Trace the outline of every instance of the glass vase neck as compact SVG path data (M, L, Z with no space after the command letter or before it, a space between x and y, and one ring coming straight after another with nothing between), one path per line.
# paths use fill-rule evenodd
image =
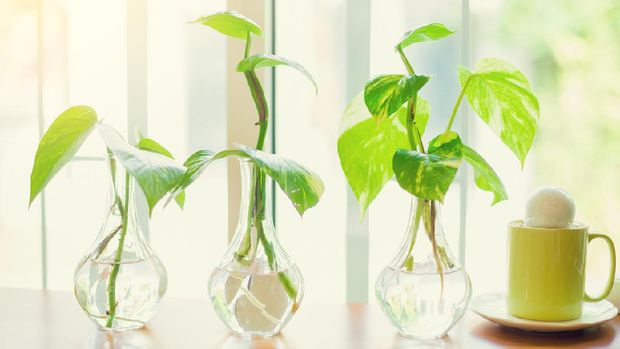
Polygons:
M412 197L408 226L403 239L400 250L398 254L391 264L393 268L406 271L427 272L436 272L439 265L443 271L448 271L459 267L458 263L452 254L445 237L441 221L441 204L437 201L425 200Z
M123 262L144 260L152 254L150 247L144 238L143 232L139 223L134 197L135 180L126 171L113 155L108 154L106 158L105 170L108 180L108 197L106 203L103 223L89 258L104 262L109 261L113 262L120 258Z
M270 177L253 162L245 159L239 159L240 164L241 182L241 197L238 224L238 228L244 226L260 224L267 234L271 234L275 233L271 201L272 191L272 181Z
M282 248L278 240L272 218L271 193L272 182L265 172L252 162L244 159L240 159L242 190L238 222L235 234L230 244L227 254L230 258L234 258L235 263L239 263L243 268L250 269L254 272L258 271L267 272L276 272L285 268L293 262ZM224 264L228 263L225 258Z

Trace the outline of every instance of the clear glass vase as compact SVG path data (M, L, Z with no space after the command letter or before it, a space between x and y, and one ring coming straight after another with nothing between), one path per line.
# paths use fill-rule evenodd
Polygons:
M154 314L167 289L167 273L161 261L154 253L144 236L137 219L133 189L134 181L118 164L113 156L108 156L106 163L107 170L110 174L110 191L103 223L99 233L89 251L76 267L74 282L74 293L81 308L100 328L110 330L127 330L141 328Z
M279 333L295 313L303 297L304 285L301 273L295 264L279 243L273 223L270 202L271 180L256 166L251 162L241 159L242 197L238 223L235 234L222 261L213 272L209 281L209 295L216 312L223 322L234 332L242 335L271 336Z
M455 325L465 312L471 296L471 283L468 275L453 256L444 237L440 216L440 206L438 202L413 198L411 207L410 222L398 253L391 263L383 270L377 280L375 289L377 298L384 312L399 332L406 337L421 339L441 338Z

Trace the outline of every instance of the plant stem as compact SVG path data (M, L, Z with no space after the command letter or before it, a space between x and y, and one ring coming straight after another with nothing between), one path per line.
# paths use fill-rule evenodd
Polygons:
M423 217L425 229L430 241L432 245L432 251L434 260L436 264L436 268L440 278L440 296L443 296L444 282L443 268L438 249L436 238L436 217L437 213L436 202L431 200L424 200L424 204L425 204Z
M415 124L414 120L415 116L415 101L412 99L407 102L407 116L406 120L407 134L410 146L413 150L417 150L417 145L418 143L413 129Z
M123 204L121 199L118 193L116 185L116 161L112 152L109 148L106 148L108 153L111 178L112 185L114 194L114 205L116 205L118 209L118 213L123 212Z
M268 108L267 103L262 86L254 70L250 70L244 73L247 82L250 89L251 94L255 104L259 118L257 124L267 123L268 113Z
M411 256L412 251L416 241L418 228L419 228L419 224L422 216L424 205L424 199L417 199L416 209L411 228L412 230L412 235L408 249L407 256L401 267L405 267L407 271L413 271L413 256Z
M239 250L236 254L238 260L248 255L251 244L251 225L255 227L258 241L255 247L260 243L263 247L272 271L276 271L277 264L272 244L267 239L263 230L263 222L265 218L265 187L266 181L265 174L255 165L253 171L250 207L251 215L248 229L245 237ZM262 86L258 77L254 70L250 70L244 73L244 74L257 110L258 118L259 132L256 145L256 149L263 150L268 129L268 106ZM291 299L295 299L298 291L286 273L278 272L279 279L285 290ZM251 42L251 34L248 32L244 54L244 58L249 57Z
M410 75L415 75L414 70L409 60L408 60L399 44L396 48L400 56L400 57L404 64L407 70Z
M120 268L120 264L122 256L123 248L128 226L128 211L129 203L130 181L129 173L126 170L125 179L125 196L124 209L121 213L122 217L122 226L116 253L109 279L107 288L108 296L108 305L109 309L107 315L108 315L106 327L111 328L113 324L116 314L116 281Z
M251 34L252 33L248 32L246 40L246 43L244 53L244 58L250 57L249 56L251 45Z
M454 106L449 120L445 131L446 132L450 131L451 128L458 110L463 98L465 92L469 85L471 80L474 75L470 75L463 86L462 87L458 97Z
M414 220L414 235L411 241L408 251L408 256L413 249L417 232L417 224L419 224L419 217L425 210L418 213L418 208L423 206L426 210L428 203L431 208L423 215L425 222L425 227L433 248L433 255L437 266L437 270L440 276L441 288L441 296L443 295L444 281L443 271L437 248L437 243L435 237L435 225L436 207L433 201L418 199L418 206ZM407 132L410 145L413 150L418 150L423 153L425 153L424 147L419 130L415 126L415 108L417 93L408 101L407 116ZM465 90L471 78L471 76L466 82L460 94L446 130L446 133L450 129L459 105L460 105ZM414 70L399 44L396 48L407 70L408 74L415 75ZM403 264L410 272L413 267L413 259L409 260L409 255Z
M417 92L407 103L407 116L406 123L408 139L412 150L418 150L424 153L424 147L422 142L420 133L415 126L415 112L417 97ZM396 48L407 70L410 75L414 75L414 70L410 62L404 53L399 44Z
M415 102L417 98L417 93L412 99L408 101L407 108L407 113L406 124L408 139L412 150L418 150L423 153L425 153L425 149L419 131L416 126L415 117Z

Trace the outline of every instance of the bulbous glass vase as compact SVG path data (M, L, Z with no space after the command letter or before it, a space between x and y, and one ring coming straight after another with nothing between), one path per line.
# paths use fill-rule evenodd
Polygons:
M106 163L110 173L110 192L103 224L97 237L89 251L76 267L74 282L74 292L78 302L85 313L100 327L107 330L127 330L141 328L154 314L167 289L167 273L161 261L154 253L149 244L145 239L137 219L133 193L134 181L120 166L117 170L117 160L112 156L108 156Z
M455 325L465 312L471 296L471 283L468 275L453 256L445 239L440 218L440 206L438 202L414 198L411 205L410 222L398 253L391 263L383 270L376 282L376 296L384 312L395 327L403 336L420 339L428 339L442 337Z
M222 261L213 272L209 281L209 293L214 309L223 322L234 332L242 335L271 336L279 333L295 313L303 297L304 287L302 275L298 268L279 243L273 223L270 202L270 194L271 182L262 170L249 161L241 159L242 196L238 223L235 234Z

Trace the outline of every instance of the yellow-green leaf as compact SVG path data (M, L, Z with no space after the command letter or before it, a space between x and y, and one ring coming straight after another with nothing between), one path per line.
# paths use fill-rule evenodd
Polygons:
M226 150L216 153L206 150L197 151L186 160L184 164L187 170L184 176L180 181L172 195L187 187L197 179L213 161L230 156L235 156L247 159L254 162L263 171L275 181L287 196L300 215L317 204L324 190L323 183L318 175L296 162L274 154L270 154L242 145L236 145L240 150Z
M30 180L30 196L29 203L31 204L36 197L65 164L69 162L79 149L85 140L92 131L97 121L97 116L95 111L91 107L85 106L73 106L66 110L54 120L44 135L39 144L36 153Z
M368 207L385 185L394 175L392 167L392 157L398 148L404 148L408 146L406 123L407 111L404 105L396 113L384 120L379 121L371 116L363 101L363 94L358 94L346 109L341 120L341 131L337 144L340 163L346 178L360 206L362 217ZM416 126L420 134L424 134L425 128L429 118L429 105L427 101L418 96L416 104Z
M372 115L378 119L383 120L396 112L406 102L415 96L420 89L428 82L429 77L420 75L409 75L395 74L393 75L380 75L367 82L364 91L364 99L366 106Z
M109 126L98 123L98 130L108 148L137 182L145 195L149 208L149 215L160 199L173 189L183 176L185 169L174 161L166 156L150 151L141 150L125 142L118 132Z
M401 187L413 195L421 199L434 200L442 201L452 182L458 170L461 161L463 157L463 147L460 138L457 133L449 131L438 136L430 141L427 155L414 150L398 149L393 158L393 165L394 171L397 181Z
M316 91L318 91L317 85L315 81L311 75L304 67L297 63L293 61L275 55L267 54L257 54L248 57L239 62L237 66L237 72L244 72L260 68L282 65L288 66L298 71L306 77L313 85Z
M198 23L208 26L225 35L244 40L246 39L250 33L260 36L262 35L262 30L254 21L242 15L235 11L225 11L206 16L202 16L193 22Z
M481 156L471 148L463 144L463 157L474 169L474 179L477 186L481 189L493 193L494 198L492 204L493 205L508 198L505 187L497 174L484 158Z
M518 69L503 60L492 58L486 58L479 61L476 65L476 69L472 72L461 66L458 70L458 77L465 91L465 95L472 108L479 116L517 157L522 165L533 143L539 116L539 103L531 88L529 81Z
M455 32L445 27L443 24L437 23L433 23L415 29L407 32L399 42L397 46L404 48L414 43L426 42L431 41L435 41L443 38L453 34Z
M156 141L150 138L144 138L140 133L139 137L139 141L137 145L138 149L144 150L160 154L172 159L175 159L171 152L166 149L166 148ZM182 191L175 196L175 201L180 208L183 209L185 201L185 193L186 192Z

